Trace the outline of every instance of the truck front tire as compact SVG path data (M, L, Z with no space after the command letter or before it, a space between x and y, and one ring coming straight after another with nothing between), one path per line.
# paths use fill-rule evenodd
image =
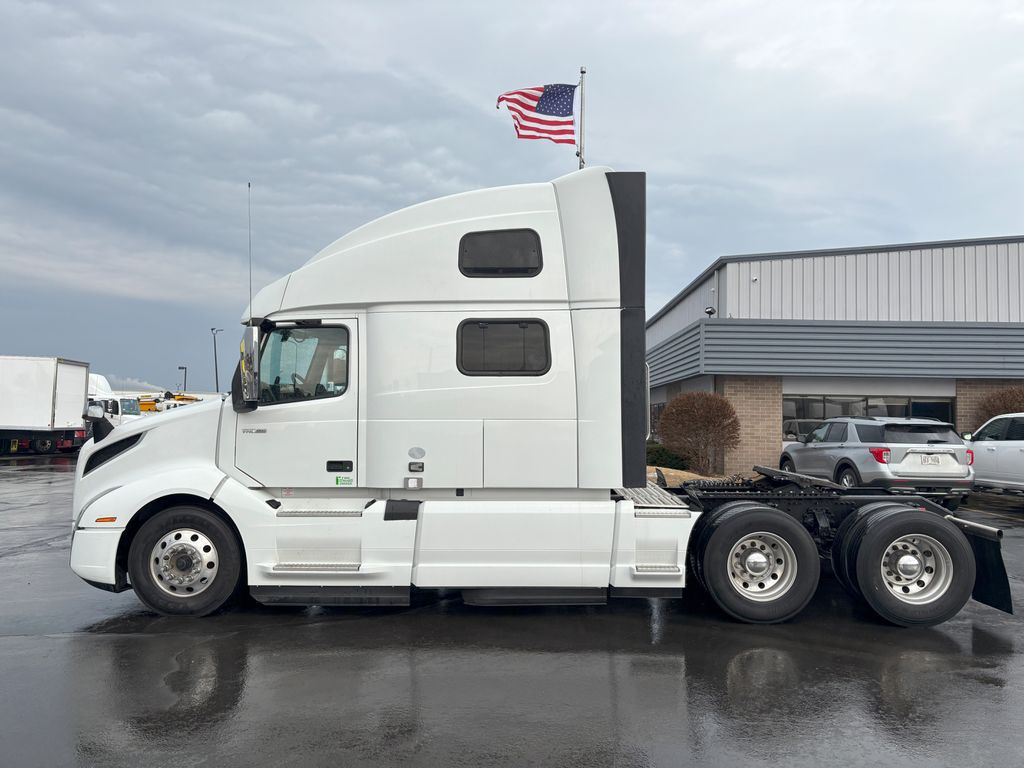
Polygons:
M700 579L709 594L722 610L738 620L751 623L777 623L793 618L806 606L816 591L820 574L820 564L816 546L810 535L801 524L783 512L767 506L743 503L742 507L719 511L704 525L697 542L697 561Z
M230 527L216 515L199 507L178 506L161 511L143 524L132 541L129 551L128 568L131 584L140 600L151 609L165 616L205 616L223 607L235 594L240 581L242 560L239 542Z

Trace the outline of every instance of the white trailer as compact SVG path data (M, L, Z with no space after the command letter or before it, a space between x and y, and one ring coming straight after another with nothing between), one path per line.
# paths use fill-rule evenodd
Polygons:
M592 167L547 183L482 190L417 205L372 222L329 245L300 268L260 291L243 317L246 328L230 401L218 399L117 428L83 449L75 485L72 567L81 578L112 592L132 588L146 605L163 614L201 615L216 611L241 589L270 604L406 604L412 588L456 588L475 604L595 603L614 597L677 597L693 570L722 608L743 621L784 621L802 609L817 588L820 555L832 544L825 512L818 526L793 481L779 489L700 489L686 498L644 495L648 407L644 358L645 175ZM890 564L908 577L919 567L911 600L889 594L879 612L898 623L934 624L957 612L970 595L976 561L960 529L930 511L924 520L907 513L891 531L899 540L935 542ZM884 546L866 538L847 557L893 558ZM870 505L867 497L833 503L835 519ZM783 509L770 502L777 490L798 501Z
M30 450L43 454L76 448L84 442L87 429L82 415L86 404L89 367L87 363L51 357L0 356L0 454L18 453Z

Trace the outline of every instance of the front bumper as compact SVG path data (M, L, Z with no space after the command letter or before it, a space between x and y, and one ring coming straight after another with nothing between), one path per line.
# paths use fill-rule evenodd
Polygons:
M116 561L118 546L123 529L93 529L79 528L74 531L71 549L71 568L79 577L95 586L112 591L122 591L128 588L124 574L119 574Z

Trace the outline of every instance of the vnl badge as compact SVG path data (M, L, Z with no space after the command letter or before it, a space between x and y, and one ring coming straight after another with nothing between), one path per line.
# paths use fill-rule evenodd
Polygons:
M336 486L349 486L353 485L353 478L344 476L336 476Z

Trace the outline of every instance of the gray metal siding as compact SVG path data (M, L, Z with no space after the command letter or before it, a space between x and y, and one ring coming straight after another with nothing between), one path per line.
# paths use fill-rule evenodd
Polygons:
M1024 318L1024 242L994 242L891 250L747 259L726 263L723 267L726 302L720 317L770 319L941 322L1021 322ZM671 309L650 329L649 333L673 316Z
M726 321L710 321L705 328L702 360L705 373L750 373L772 375L917 376L972 377L1024 377L1024 326L981 324L946 324L858 322L820 322Z
M701 337L701 323L695 323L670 338L648 350L646 359L650 369L650 384L651 388L693 376L700 374Z
M744 320L706 319L697 322L647 353L652 373L652 387L697 374L721 374L924 377L1024 378L1024 325L1015 324Z
M717 273L713 273L697 284L676 304L647 328L647 344L648 350L660 343L679 330L699 319L705 317L704 309L710 305L720 311L719 302L723 298L717 295L721 289L715 287L718 280Z

